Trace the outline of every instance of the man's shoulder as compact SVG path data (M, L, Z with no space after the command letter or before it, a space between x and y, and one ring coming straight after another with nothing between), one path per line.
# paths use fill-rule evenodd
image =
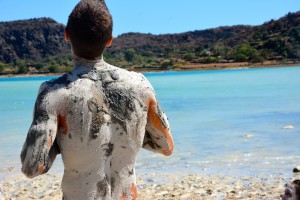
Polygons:
M152 87L150 83L146 77L141 73L132 71L129 71L125 69L120 69L119 67L119 71L118 71L123 81L127 82L127 84L137 85L139 87L147 87L151 86Z
M69 77L69 73L66 73L58 77L45 82L42 84L45 84L50 87L52 87L58 85L65 85L70 83L71 81Z
M148 85L150 84L146 77L141 73L133 71L129 71L129 70L108 64L110 71L116 74L112 74L116 76L115 78L119 78L123 81L127 81L129 83L147 84Z
M39 93L44 92L49 92L55 90L56 90L62 86L63 85L67 85L70 81L68 79L68 74L66 73L59 77L52 79L49 80L42 83L39 88Z
M129 90L137 94L142 94L148 96L150 95L153 96L154 92L153 88L151 84L145 76L141 73L133 71L129 71L126 69L121 68L110 65L110 69L111 77L115 78L114 84L112 86L120 89Z
M105 63L105 67L106 69L115 71L119 73L120 74L124 75L128 75L139 76L140 73L132 71L130 71L126 69L116 66L113 65L108 63Z

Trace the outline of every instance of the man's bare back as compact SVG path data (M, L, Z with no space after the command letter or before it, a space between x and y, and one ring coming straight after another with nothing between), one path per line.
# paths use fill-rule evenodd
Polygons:
M31 178L47 172L50 168L57 154L61 153L65 169L62 184L63 195L65 199L136 199L137 193L135 175L135 163L140 147L166 155L170 155L173 151L173 142L166 116L160 109L157 103L154 91L148 81L139 73L131 72L109 65L101 59L93 61L76 58L73 70L59 78L46 82L41 86L35 107L34 118L21 154L22 172Z

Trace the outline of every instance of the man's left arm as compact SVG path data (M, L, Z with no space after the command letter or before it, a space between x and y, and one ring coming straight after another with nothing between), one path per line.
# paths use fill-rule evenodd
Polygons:
M41 86L35 105L33 121L31 126L28 132L27 137L22 150L21 155L22 171L27 177L32 178L45 173L51 168L52 164L56 157L60 152L58 145L56 141L56 136L58 124L56 110L49 102L49 93L46 87Z

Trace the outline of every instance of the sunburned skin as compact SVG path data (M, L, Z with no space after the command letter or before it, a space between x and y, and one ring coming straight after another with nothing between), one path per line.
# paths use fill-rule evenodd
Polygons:
M174 146L167 118L158 105L153 89L147 80L139 73L131 72L109 65L101 59L90 61L76 58L74 62L74 69L61 77L42 84L36 101L33 121L21 153L22 171L26 176L32 178L45 173L50 169L57 154L61 153L65 169L62 182L63 198L67 200L72 199L120 199L129 200L137 198L137 191L135 173L135 164L137 155L141 147L154 152L158 152L167 156L172 154Z

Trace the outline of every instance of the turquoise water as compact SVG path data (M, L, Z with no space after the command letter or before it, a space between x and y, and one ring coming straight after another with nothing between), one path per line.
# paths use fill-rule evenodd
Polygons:
M161 106L168 115L172 129L175 143L175 153L170 157L165 157L142 150L139 155L137 163L137 173L168 172L211 174L255 175L260 174L283 174L290 177L292 168L300 164L300 67L283 67L278 68L244 69L205 71L173 72L149 73L145 74L155 88ZM19 155L31 121L32 111L39 84L54 77L31 77L27 78L0 78L0 178L20 171ZM62 172L61 158L57 159L52 170ZM292 125L294 129L282 129L287 125Z

